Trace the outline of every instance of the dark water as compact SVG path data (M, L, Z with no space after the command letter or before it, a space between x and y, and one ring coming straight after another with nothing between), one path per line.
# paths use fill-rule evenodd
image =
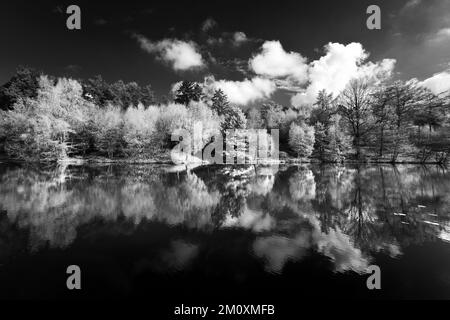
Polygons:
M185 302L232 301L271 303L288 297L303 298L450 298L450 172L439 166L381 166L239 167L198 168L188 172L179 172L168 166L71 166L50 168L4 164L0 165L0 298L141 298ZM80 266L82 273L82 291L69 291L66 287L66 267L73 264ZM381 268L381 290L367 290L367 267L373 263Z

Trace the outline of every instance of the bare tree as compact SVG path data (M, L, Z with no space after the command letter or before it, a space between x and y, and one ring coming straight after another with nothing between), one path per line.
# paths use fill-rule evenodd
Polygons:
M353 139L353 145L356 151L356 158L361 159L361 148L363 140L369 132L373 130L374 126L372 118L371 108L374 99L372 87L367 79L359 78L361 79L353 79L341 93L337 99L338 108L344 119L348 124L351 135Z

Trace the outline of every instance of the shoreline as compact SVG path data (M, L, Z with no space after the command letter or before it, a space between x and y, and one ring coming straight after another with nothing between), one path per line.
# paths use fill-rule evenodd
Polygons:
M71 158L55 161L29 161L16 159L12 159L5 157L0 157L0 163L16 163L39 164L50 164L54 163L59 164L77 165L90 164L128 164L132 165L136 164L159 165L188 166L213 166L219 164L211 163L204 161L191 161L180 163L175 163L169 159L112 159L101 157ZM315 159L301 159L289 158L291 159L273 160L260 160L252 161L240 164L221 164L229 166L252 165L300 165L304 164L321 165L328 165L332 164L339 165L349 165L353 164L360 165L408 165L436 165L445 166L449 165L449 162L444 162L430 161L424 162L407 160L394 162L390 161L375 161L371 160L367 161L347 160L340 162L322 161Z

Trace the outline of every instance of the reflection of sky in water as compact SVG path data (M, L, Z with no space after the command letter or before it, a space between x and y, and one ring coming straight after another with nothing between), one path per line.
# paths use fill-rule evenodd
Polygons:
M190 172L179 172L163 166L121 166L89 167L79 166L50 169L39 169L28 167L3 167L0 172L0 249L0 263L11 260L15 251L23 251L22 245L32 252L38 252L45 247L65 249L70 247L76 239L87 234L95 234L99 223L107 225L110 233L132 236L136 229L145 224L162 224L177 230L177 238L161 245L154 258L137 261L134 268L137 273L149 269L159 272L173 272L182 271L192 265L204 246L202 241L190 236L190 232L199 232L207 236L217 232L228 232L231 238L233 230L241 230L252 235L247 253L262 263L267 272L280 274L288 262L298 263L313 252L320 254L332 263L334 272L354 271L363 274L378 252L394 258L402 255L403 250L411 244L437 240L450 241L450 184L449 173L438 167L390 166L361 168L341 167L289 167L198 168Z

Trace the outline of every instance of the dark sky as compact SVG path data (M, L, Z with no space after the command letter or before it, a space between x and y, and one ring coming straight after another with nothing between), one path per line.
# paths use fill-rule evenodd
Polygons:
M359 41L370 54L369 61L376 61L386 58L396 59L395 76L404 79L416 77L422 80L448 68L450 57L450 0L394 0L290 1L188 1L77 1L68 2L54 1L2 1L0 8L0 32L2 43L0 54L0 83L6 82L19 65L32 66L48 74L85 78L100 74L108 80L136 81L141 84L151 84L159 95L167 93L173 83L183 79L202 80L207 75L214 75L216 79L240 80L253 77L248 70L248 60L259 51L265 40L279 40L286 52L294 51L311 61L324 56L324 46L329 42L347 43ZM204 67L185 71L175 70L169 63L142 49L135 35L140 35L155 43L164 39L177 39L195 44L205 63ZM71 31L66 28L66 7L72 3L81 7L82 30ZM366 8L372 4L380 5L382 15L382 30L368 30L366 26ZM244 32L247 40L240 45L232 43L235 32ZM206 31L201 28L208 17L214 21Z

